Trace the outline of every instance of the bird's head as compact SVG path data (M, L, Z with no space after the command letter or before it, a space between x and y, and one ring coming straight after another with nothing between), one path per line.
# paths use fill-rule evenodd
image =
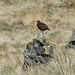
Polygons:
M37 22L40 22L40 20L37 20Z

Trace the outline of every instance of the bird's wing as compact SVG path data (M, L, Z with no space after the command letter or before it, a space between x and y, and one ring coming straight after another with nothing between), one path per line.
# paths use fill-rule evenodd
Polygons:
M47 25L43 23L41 23L42 28L47 29L49 29Z

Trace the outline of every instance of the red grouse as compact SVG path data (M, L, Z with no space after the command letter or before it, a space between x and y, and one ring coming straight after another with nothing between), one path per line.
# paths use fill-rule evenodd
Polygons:
M50 32L50 30L46 24L41 22L38 20L37 21L37 27L42 31L49 30Z

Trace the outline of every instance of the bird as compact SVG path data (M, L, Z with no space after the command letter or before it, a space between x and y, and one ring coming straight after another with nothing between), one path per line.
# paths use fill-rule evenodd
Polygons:
M51 31L50 30L46 24L42 22L39 21L41 20L37 20L37 26L39 30L43 32L43 31L47 30Z

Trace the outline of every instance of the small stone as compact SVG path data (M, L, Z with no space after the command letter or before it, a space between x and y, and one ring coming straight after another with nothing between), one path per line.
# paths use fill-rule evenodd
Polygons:
M45 50L42 46L34 46L33 48L36 52L38 55L44 54Z
M52 56L53 54L53 50L52 46L44 46L45 50L44 55Z
M32 59L37 58L37 54L35 50L31 50L30 53L30 59Z
M44 63L46 62L44 58L45 57L39 56L38 57L39 62Z
M28 58L24 58L24 65L31 65L32 64L32 60Z
M31 42L29 42L26 47L26 49L30 49L29 50L33 49L33 43Z
M30 57L30 53L24 53L24 57Z
M35 50L34 51L34 47L30 52L30 54L34 54L32 53L37 54Z
M37 37L39 41L41 39L42 40L46 40L46 39L43 32L40 32Z
M37 39L45 45L47 44L46 41L46 37L45 37L43 32L40 32L38 36L37 35Z
M27 53L31 51L29 49L25 49L23 53Z
M44 46L44 44L37 39L33 39L33 42L34 46Z

